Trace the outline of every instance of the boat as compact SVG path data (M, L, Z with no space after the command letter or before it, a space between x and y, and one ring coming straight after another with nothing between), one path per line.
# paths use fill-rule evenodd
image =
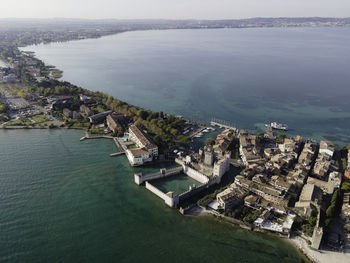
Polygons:
M270 127L274 129L279 130L287 131L288 129L288 125L284 124L281 124L277 122L272 122L269 124L265 124L266 127Z
M202 134L201 132L197 134L193 137L199 138L203 137L203 133Z

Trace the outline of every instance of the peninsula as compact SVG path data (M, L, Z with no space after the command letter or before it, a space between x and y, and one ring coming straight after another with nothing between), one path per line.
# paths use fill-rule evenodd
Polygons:
M336 251L340 262L345 261L349 254L350 238L350 152L348 148L337 149L333 142L305 140L300 136L288 138L285 133L276 134L269 126L264 133L252 134L247 130L221 125L221 132L217 137L206 141L206 145L196 152L191 148L191 140L201 132L209 132L220 127L211 127L162 112L153 112L127 103L100 92L93 92L60 80L62 72L53 66L47 65L32 53L20 51L18 47L32 44L93 38L133 30L196 28L299 26L350 26L350 19L305 18L295 19L258 19L215 21L100 21L62 20L42 27L42 21L33 21L24 25L23 21L19 23L21 30L0 28L2 35L0 42L0 58L8 66L0 68L0 121L2 129L23 128L50 129L57 128L83 129L87 132L83 139L104 137L113 139L121 153L125 153L131 166L140 166L149 163L174 162L175 168L163 169L156 173L145 175L138 173L134 175L135 184L142 185L163 199L168 206L178 208L182 214L210 214L248 229L272 232L298 241L312 260L323 262L326 257L314 252L320 249L324 251ZM199 182L183 193L164 192L151 182L184 174ZM229 169L237 169L233 177Z

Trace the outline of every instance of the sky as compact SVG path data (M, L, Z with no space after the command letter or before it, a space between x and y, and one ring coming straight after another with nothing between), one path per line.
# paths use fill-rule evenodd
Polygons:
M0 0L0 18L78 18L101 19L145 19L149 18L180 19L230 19L260 17L309 17L313 16L330 17L350 17L350 0Z

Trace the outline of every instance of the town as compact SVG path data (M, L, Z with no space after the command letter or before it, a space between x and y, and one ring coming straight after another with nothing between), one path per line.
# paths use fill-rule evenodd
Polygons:
M164 168L152 174L135 173L133 179L137 185L144 185L150 191L165 201L165 205L178 209L183 214L209 214L251 230L271 232L284 237L300 236L314 250L350 251L350 150L348 146L339 149L330 141L320 141L306 140L301 136L287 137L285 132L278 133L269 125L264 132L256 133L217 123L206 124L193 122L177 116L160 112L154 112L134 106L102 93L90 91L61 80L62 72L54 67L46 65L32 53L23 51L5 41L0 47L1 59L6 66L0 67L0 128L5 129L53 129L57 128L80 129L85 131L85 135L81 140L105 138L113 140L119 151L110 156L124 155L131 166L138 166L168 163L174 164L172 168ZM167 191L160 189L154 182L171 178L175 178L180 175L185 175L196 181L197 185L189 185L185 192ZM101 31L97 34L79 32L62 38L57 36L39 42L61 41L94 37L130 30L125 26L112 30ZM216 138L208 138L199 150L194 150L191 144L205 133L220 130ZM30 39L19 38L23 44L37 43Z
M304 141L302 137L288 138L284 136L276 136L274 132L269 126L264 134L249 134L248 130L224 129L215 140L208 140L206 144L198 153L194 152L188 155L179 154L175 161L181 167L169 170L164 169L157 173L147 175L135 174L135 183L139 185L146 182L146 188L164 200L167 205L174 207L179 207L182 213L190 212L199 208L191 206L186 212L181 205L183 200L220 183L224 175L229 171L230 165L241 167L240 171L226 187L214 188L212 193L201 198L197 203L201 210L239 225L245 228L276 233L282 236L299 235L309 243L313 249L325 248L337 251L343 251L349 247L350 185L350 152L347 147L337 151L333 143L326 141L317 142L308 140ZM187 192L179 194L173 192L163 193L153 185L151 181L175 175L183 173L199 182L201 186L190 188Z

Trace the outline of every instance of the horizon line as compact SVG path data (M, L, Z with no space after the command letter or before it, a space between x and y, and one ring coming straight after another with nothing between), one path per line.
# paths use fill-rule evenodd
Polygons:
M259 16L255 17L235 18L224 18L212 19L190 18L178 18L180 19L172 18L83 18L61 17L51 17L41 18L27 17L23 18L19 17L0 17L0 20L82 20L97 21L112 20L119 21L123 20L124 21L131 20L135 21L136 20L141 21L148 20L152 21L152 20L175 21L210 21L233 20L240 20L263 19L278 19L287 18L291 19L296 18L309 18L332 19L350 19L350 16L329 17L325 16L278 16L274 17L268 16Z

